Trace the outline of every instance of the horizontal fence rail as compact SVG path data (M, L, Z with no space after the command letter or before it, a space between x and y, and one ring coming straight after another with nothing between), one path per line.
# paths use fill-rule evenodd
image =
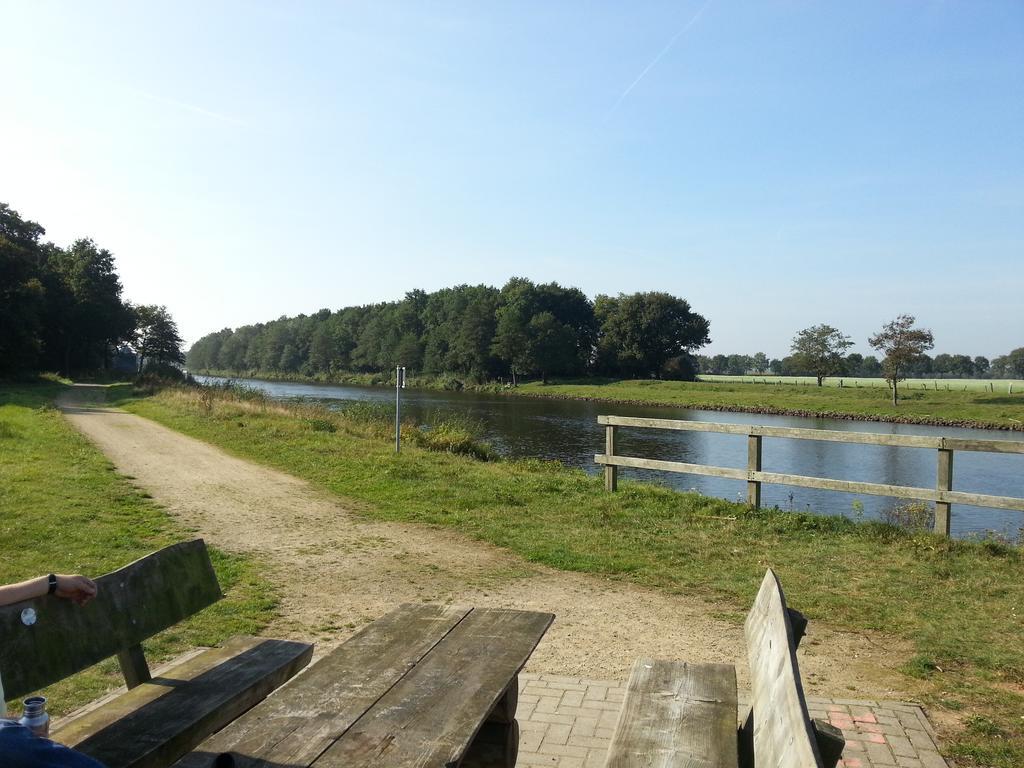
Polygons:
M1024 498L1019 498L957 491L952 490L954 450L965 451L1024 454L1024 441L982 440L956 438L850 432L649 418L598 416L598 424L606 426L605 454L595 455L595 462L605 467L605 485L609 492L617 489L617 468L622 467L727 478L747 481L747 503L756 508L760 507L762 482L810 488L935 502L935 532L948 536L950 531L951 505L955 503L1024 512ZM850 481L762 471L762 440L766 437L933 449L937 451L937 479L935 488L928 488ZM744 435L748 437L748 464L746 469L713 466L626 456L614 453L617 427L645 428Z

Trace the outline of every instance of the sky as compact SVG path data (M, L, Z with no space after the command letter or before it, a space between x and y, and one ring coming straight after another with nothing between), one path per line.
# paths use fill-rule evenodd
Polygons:
M292 315L401 298L409 290L482 283L500 286L513 275L578 287L590 296L659 289L684 298L712 323L709 353L786 354L797 330L824 322L841 329L867 354L867 336L902 312L934 331L937 352L995 356L1024 345L1024 2L739 0L656 2L137 2L0 0L0 199L47 229L47 238L63 245L87 236L114 253L128 300L167 305L189 343L210 331Z

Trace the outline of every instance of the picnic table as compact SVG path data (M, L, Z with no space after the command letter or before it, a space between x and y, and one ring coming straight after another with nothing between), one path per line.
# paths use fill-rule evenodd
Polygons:
M360 767L514 765L518 748L519 730L514 718L518 692L517 675L554 619L550 613L444 605L404 605L371 624L175 763L175 768L206 768L213 765L313 767Z

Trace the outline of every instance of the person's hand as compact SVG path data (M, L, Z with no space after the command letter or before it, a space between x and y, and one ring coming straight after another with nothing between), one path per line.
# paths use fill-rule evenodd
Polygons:
M71 600L79 605L83 605L90 601L97 594L97 585L90 579L81 575L57 575L57 586L55 594L59 597Z

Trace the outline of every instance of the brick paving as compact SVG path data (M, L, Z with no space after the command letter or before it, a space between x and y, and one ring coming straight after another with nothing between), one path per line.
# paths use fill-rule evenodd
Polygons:
M624 683L573 678L553 675L522 673L520 677L520 693L517 716L522 731L517 765L559 768L602 768L625 692ZM949 768L936 747L933 729L919 706L903 702L869 701L808 697L808 707L811 717L827 720L842 731L847 741L843 758L838 765L844 768Z

